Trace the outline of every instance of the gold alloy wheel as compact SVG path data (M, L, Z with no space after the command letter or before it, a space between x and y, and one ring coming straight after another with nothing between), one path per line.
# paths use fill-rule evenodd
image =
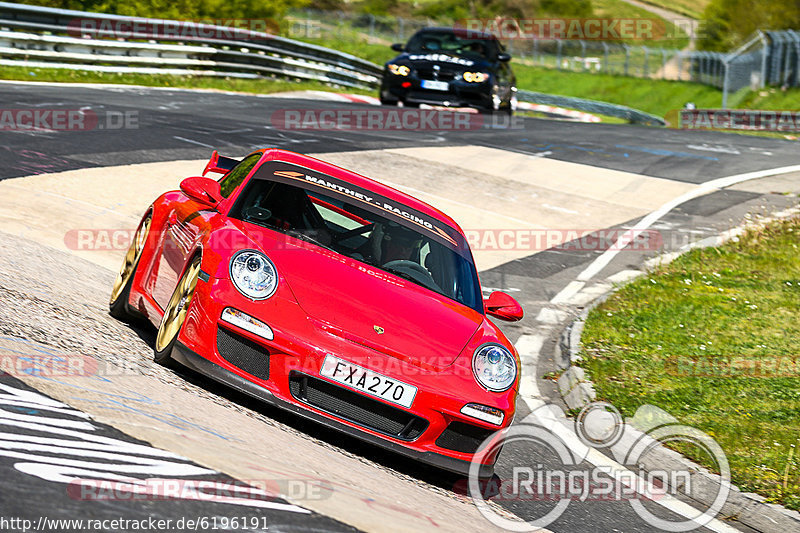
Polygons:
M117 277L114 283L109 303L113 305L123 292L131 277L140 259L149 231L152 217L148 216L142 223L137 232L127 252Z
M200 257L196 257L188 267L175 290L168 304L159 328L155 345L156 352L163 352L176 337L184 322L197 282L200 270Z

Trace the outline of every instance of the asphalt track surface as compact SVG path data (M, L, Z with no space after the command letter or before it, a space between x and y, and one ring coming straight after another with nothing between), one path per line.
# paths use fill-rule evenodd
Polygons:
M730 175L797 164L797 143L709 132L683 131L616 125L564 123L537 119L518 119L514 128L483 128L473 131L342 131L279 130L273 127L272 114L281 110L362 108L356 105L190 91L125 88L60 87L4 83L0 85L0 99L6 109L91 109L97 113L136 113L136 127L72 132L0 131L0 180L84 168L207 157L212 149L236 156L269 145L300 152L320 153L409 147L474 145L695 184ZM529 318L597 255L591 252L547 251L481 272L483 284L502 288L517 287L527 296L523 302ZM0 504L3 516L39 517L47 511L52 516L74 517L75 502L65 495L64 487L17 474L8 459L0 459ZM666 218L675 227L724 228L736 214L740 215L760 203L783 207L788 203L753 192L724 190L686 204ZM629 507L618 502L573 502L561 518L547 527L553 531L653 531ZM423 481L449 489L460 481L444 473L432 472L404 460L322 431L322 438ZM347 526L317 514L297 516L264 509L257 512L279 530L349 530ZM508 478L513 464L531 464L528 456L546 465L553 461L544 451L523 446L505 451L497 468L499 477ZM152 512L152 503L115 503L95 506L97 517L124 515L140 518ZM158 517L175 518L214 514L196 502L176 501L158 508ZM538 517L553 504L547 502L498 502L523 519ZM194 375L200 385L245 405L253 403ZM98 434L129 441L134 440L109 427L98 427ZM16 389L29 390L27 386L5 375L0 384ZM504 329L512 340L525 331L527 323ZM303 431L316 432L319 428L284 417ZM552 361L543 360L540 375L552 368ZM654 513L672 519L671 512L656 508ZM641 259L628 256L623 260L632 265ZM544 383L544 394L554 394ZM36 416L30 409L20 413ZM227 510L213 510L224 516Z

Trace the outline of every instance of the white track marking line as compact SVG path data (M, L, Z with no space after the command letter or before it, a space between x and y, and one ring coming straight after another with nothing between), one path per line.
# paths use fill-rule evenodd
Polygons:
M589 448L575 435L566 419L557 417L542 398L535 373L521 381L520 394L523 400L532 411L529 417L534 416L540 425L555 433L574 454L595 466L608 468L617 483L628 483L633 477L634 473L622 465L593 448ZM535 368L539 353L544 339L537 335L522 335L514 345L522 357ZM689 519L698 514L699 510L665 493L662 498L654 501L659 505L674 513ZM701 526L718 533L740 533L740 531L715 518ZM639 488L648 486L646 481L636 475L637 482L634 487L629 487L644 495L647 490L639 492Z
M800 171L800 165L785 167L730 176L709 181L700 185L696 188L685 193L664 204L659 208L643 218L635 227L624 233L612 246L596 259L582 272L577 276L577 280L586 281L592 278L608 265L613 258L645 230L674 208L690 200L717 190L722 189L741 182Z
M572 297L576 294L585 286L585 282L579 281L572 281L566 286L557 294L550 300L550 303L557 304L568 303Z
M543 308L539 313L535 319L541 323L552 325L558 324L568 317L568 313L560 310L547 308Z
M193 144L208 148L215 149L215 147L201 142L188 139L178 136L173 136L173 138L179 140Z

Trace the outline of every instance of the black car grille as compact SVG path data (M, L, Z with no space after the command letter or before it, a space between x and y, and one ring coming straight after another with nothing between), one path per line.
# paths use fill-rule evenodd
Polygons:
M428 426L428 422L422 418L350 390L304 374L292 373L289 380L291 394L300 401L364 427L404 440L413 440L423 433Z
M459 78L463 75L461 70L454 70L451 68L443 68L439 71L438 76L434 74L434 69L431 67L416 68L417 78L428 80L451 81Z
M258 378L265 380L269 380L269 365L270 353L262 346L246 338L220 327L217 334L217 348L220 356L233 365Z
M434 443L439 447L463 453L475 453L478 449L481 443L495 431L457 421L453 421L447 427L437 439Z

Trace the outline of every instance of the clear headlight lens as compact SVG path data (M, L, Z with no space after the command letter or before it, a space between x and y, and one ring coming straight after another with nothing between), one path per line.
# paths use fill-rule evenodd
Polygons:
M230 261L230 276L236 288L244 295L255 300L267 299L274 294L278 284L278 275L274 265L264 254L255 250L243 250L235 254Z
M389 64L388 67L389 71L393 74L401 76L408 76L410 72L410 68L408 66L404 65Z
M518 370L515 358L505 347L497 344L486 344L477 349L473 357L473 373L480 384L490 391L501 392L510 388L515 382Z
M489 79L489 74L482 72L465 72L463 75L464 80L471 83L480 83L485 81Z

